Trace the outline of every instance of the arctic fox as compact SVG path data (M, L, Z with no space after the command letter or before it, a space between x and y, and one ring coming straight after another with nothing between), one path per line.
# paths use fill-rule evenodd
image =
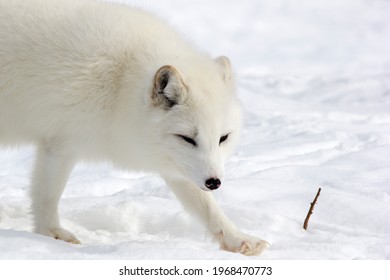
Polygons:
M265 241L240 232L218 207L210 191L220 187L223 174L223 163L237 140L241 123L241 113L235 94L230 60L223 56L214 59L195 49L162 21L151 14L124 5L85 0L58 1L50 0L0 0L0 143L7 146L34 143L37 148L37 159L34 167L31 190L32 210L36 232L72 243L80 243L74 235L61 227L58 212L58 204L71 170L78 161L110 161L117 167L129 170L144 170L160 174L184 206L202 221L224 250L250 255L260 254L269 244Z

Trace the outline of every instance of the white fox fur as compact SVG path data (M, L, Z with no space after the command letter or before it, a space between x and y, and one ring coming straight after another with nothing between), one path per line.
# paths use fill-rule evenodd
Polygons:
M257 255L267 247L266 241L242 233L230 222L217 205L210 190L220 187L223 171L223 163L236 142L241 123L241 115L234 91L234 84L229 60L225 56L213 59L195 49L162 21L143 11L122 5L83 0L76 1L42 0L0 0L0 144L11 146L32 143L37 146L37 157L34 169L31 189L32 209L36 232L73 243L79 242L75 236L61 227L58 214L58 204L71 170L78 161L111 161L115 166L128 170L144 170L160 174L186 208L197 216L219 242L223 249L248 255Z

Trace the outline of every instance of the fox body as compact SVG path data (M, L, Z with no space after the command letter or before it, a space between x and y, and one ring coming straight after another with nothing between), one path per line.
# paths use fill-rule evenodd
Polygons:
M225 250L251 255L259 254L267 245L266 241L241 233L222 212L215 202L211 191L220 187L223 174L223 163L237 140L241 124L241 113L234 90L234 83L229 59L223 56L213 59L197 50L164 22L149 13L122 5L84 0L78 1L27 0L0 0L0 144L8 146L34 144L37 148L37 159L34 167L31 190L32 210L36 232L74 243L80 243L74 235L61 227L58 214L58 204L71 170L78 161L110 161L117 167L128 170L142 170L156 173L161 175L185 207L200 219Z

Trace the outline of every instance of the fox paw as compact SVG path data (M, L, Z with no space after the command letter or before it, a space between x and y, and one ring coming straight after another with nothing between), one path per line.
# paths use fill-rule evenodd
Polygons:
M221 249L231 252L243 254L247 256L254 256L259 255L266 249L270 247L270 244L266 241L260 239L240 232L231 234L228 234L221 232L218 235L219 242L220 240Z
M238 252L247 256L254 256L259 255L266 249L270 247L270 244L266 241L259 239L257 241L253 242L247 241L243 241L240 248Z
M81 243L73 234L62 228L54 228L56 229L52 229L44 231L40 230L36 232L43 234L44 235L45 235L53 237L55 239L64 241L69 243L76 244L81 244Z
M64 241L69 243L76 244L81 244L81 242L71 233L61 228L57 228L59 229L55 229L50 232L52 237L53 237L56 239Z

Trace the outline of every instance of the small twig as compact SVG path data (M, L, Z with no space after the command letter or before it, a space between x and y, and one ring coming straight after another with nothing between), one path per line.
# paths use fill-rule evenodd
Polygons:
M313 212L314 208L314 206L316 203L321 191L321 188L319 188L317 193L315 197L313 202L312 202L309 210L305 220L304 223L303 227L306 231L307 230L308 224L310 217Z

